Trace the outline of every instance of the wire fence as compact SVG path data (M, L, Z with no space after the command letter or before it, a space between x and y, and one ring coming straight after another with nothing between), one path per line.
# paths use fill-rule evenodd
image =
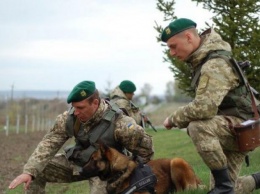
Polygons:
M15 133L17 134L21 133L25 133L37 131L42 131L47 130L54 125L54 119L44 118L34 115L30 116L26 115L23 117L21 117L18 113L16 116L15 124L14 122L10 122L10 119L8 115L6 115L5 122L5 126L4 124L1 128L5 131L5 135L7 136L11 133Z
M41 99L24 98L20 99L14 99L0 100L0 131L5 133L6 137L11 133L17 133L15 134L23 133L27 133L36 131L40 131L49 130L53 125L58 114L62 114L64 111L68 110L69 106L64 99Z

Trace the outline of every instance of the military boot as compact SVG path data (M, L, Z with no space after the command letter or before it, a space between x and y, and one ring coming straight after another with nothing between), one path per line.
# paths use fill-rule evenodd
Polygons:
M257 173L253 174L252 175L253 179L254 177L255 183L256 187L255 185L255 190L260 188L260 172Z
M212 190L207 193L210 194L234 194L234 191L232 183L229 177L228 170L227 168L223 168L223 169L216 170L212 170L211 172L214 178L215 182L215 186Z

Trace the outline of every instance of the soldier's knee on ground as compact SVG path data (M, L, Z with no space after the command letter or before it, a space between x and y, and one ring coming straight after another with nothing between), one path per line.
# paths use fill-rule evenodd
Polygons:
M238 194L247 194L252 193L252 192L255 188L255 181L253 177L254 176L239 176L237 180L235 186L235 193Z

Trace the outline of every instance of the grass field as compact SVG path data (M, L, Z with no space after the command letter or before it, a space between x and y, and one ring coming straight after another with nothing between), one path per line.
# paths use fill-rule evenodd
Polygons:
M209 183L209 170L203 162L197 153L190 139L185 131L177 130L168 130L158 129L158 133L150 129L146 129L148 133L153 136L155 151L155 158L166 158L181 157L188 161L193 167L196 173L202 181L204 185L208 187ZM88 184L87 180L80 182L69 184L47 184L47 194L89 194ZM248 168L244 163L241 171L241 175L250 174L260 170L259 157L260 159L260 150L258 147L254 152L250 152L250 165ZM199 190L186 192L181 192L185 194L187 193L194 194L203 194L207 193L207 189L203 190ZM11 194L18 193L22 193L22 185L20 187L12 191L8 191L5 193ZM255 191L254 194L260 194L260 191Z

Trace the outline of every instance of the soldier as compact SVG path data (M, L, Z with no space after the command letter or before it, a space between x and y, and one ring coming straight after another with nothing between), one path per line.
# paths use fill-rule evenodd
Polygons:
M196 23L190 19L180 18L170 23L163 31L160 39L168 45L170 55L182 61L189 63L193 71L193 81L196 95L194 100L185 106L179 108L166 118L163 124L168 130L173 127L186 128L199 154L205 163L210 169L215 183L209 194L247 194L260 187L260 173L256 173L248 176L239 177L239 173L247 152L240 152L235 141L235 137L229 128L229 120L234 124L239 124L243 121L254 116L251 106L251 99L248 91L247 96L246 106L241 106L240 101L234 99L244 99L244 94L240 94L245 88L245 84L240 84L238 75L233 70L233 66L221 58L215 58L207 60L208 53L213 50L222 50L231 52L231 48L229 44L222 39L213 29L209 29L199 35L196 29ZM235 105L232 107L226 107L222 105L229 100L228 106Z
M138 107L135 106L132 101L134 94L135 90L136 92L136 87L134 83L133 82L128 80L125 80L121 82L119 86L118 86L111 92L110 97L110 101L111 103L115 103L120 107L118 108L122 109L125 114L133 118L136 122L138 124L145 128L144 123L146 121L146 117L143 115L142 114ZM142 119L144 119L143 121L142 123Z
M76 85L68 96L67 102L72 104L71 109L58 116L54 125L47 133L34 151L25 165L22 174L16 177L9 185L9 189L12 189L24 182L27 193L45 193L45 188L46 182L72 182L87 179L79 173L74 173L72 168L81 170L84 163L88 161L95 148L95 142L100 140L109 146L114 147L120 151L127 149L142 157L145 162L149 161L153 155L152 137L145 133L141 126L137 125L133 118L123 115L121 110L114 108L104 100L99 98L99 93L95 86L95 83L91 81L83 81ZM106 193L106 182L102 181L96 177L90 181L91 191L92 194L102 194ZM66 141L73 136L75 137L76 145L69 149L66 154L56 154Z

